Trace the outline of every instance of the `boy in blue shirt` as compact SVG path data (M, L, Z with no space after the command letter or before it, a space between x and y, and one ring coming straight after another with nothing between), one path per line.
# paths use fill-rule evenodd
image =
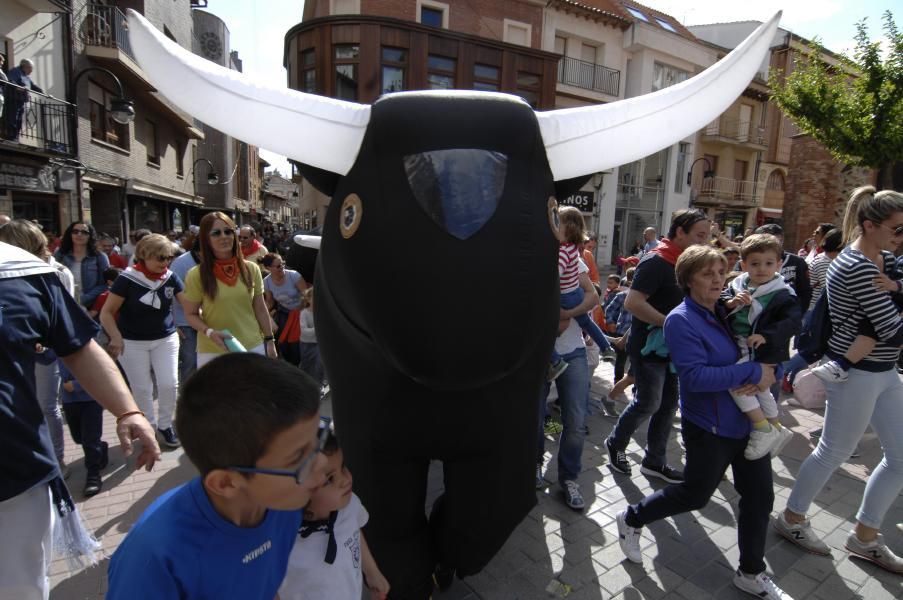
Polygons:
M248 353L223 354L195 373L183 386L178 403L176 425L186 454L202 475L158 498L140 517L110 561L108 599L208 598L212 599L273 600L284 577L290 552L301 522L302 510L315 490L323 484L325 460L320 453L319 386L305 374L288 363Z

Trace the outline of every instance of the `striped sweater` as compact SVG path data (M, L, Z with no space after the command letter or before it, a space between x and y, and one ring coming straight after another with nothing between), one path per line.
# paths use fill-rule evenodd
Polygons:
M558 268L560 280L560 293L567 293L576 290L579 286L578 260L579 258L577 245L568 242L560 244L559 253Z
M828 344L829 352L842 357L857 336L860 322L868 318L877 333L878 341L873 351L855 367L869 371L883 371L892 368L897 358L903 335L903 325L889 293L878 290L872 281L879 273L879 268L859 251L848 247L843 250L830 264L826 280L826 286L833 332ZM882 254L886 273L893 272L894 256L885 250Z

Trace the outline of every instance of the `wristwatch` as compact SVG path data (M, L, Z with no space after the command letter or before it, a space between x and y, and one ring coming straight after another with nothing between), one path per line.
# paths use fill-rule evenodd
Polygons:
M212 334L215 330L212 328L207 328L205 332L205 336L209 338L210 338Z

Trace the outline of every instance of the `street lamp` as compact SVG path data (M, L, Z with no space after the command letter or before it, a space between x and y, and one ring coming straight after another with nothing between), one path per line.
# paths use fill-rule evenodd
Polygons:
M703 178L705 179L709 178L714 177L715 173L709 160L705 157L700 157L693 161L690 167L687 177L687 185L691 184L693 168L697 162L701 161L705 161L706 165L709 168L704 171Z
M219 178L211 161L205 158L200 158L195 160L192 166L192 179L194 192L197 196L196 171L196 165L201 162L206 162L209 168L207 176L207 181L208 185L215 185L219 182Z
M92 71L99 71L104 73L114 80L119 90L119 96L110 100L110 115L115 122L125 125L130 123L134 120L135 116L134 102L126 97L122 83L112 72L104 68L98 67L87 67L79 72L75 77L73 81L73 88L75 88L80 78L85 74Z

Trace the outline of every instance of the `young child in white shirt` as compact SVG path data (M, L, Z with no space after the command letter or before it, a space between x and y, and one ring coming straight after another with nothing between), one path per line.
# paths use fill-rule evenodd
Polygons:
M279 600L288 600L345 598L357 600L362 596L362 587L365 582L373 600L384 600L389 592L389 584L378 568L361 530L370 517L359 499L352 491L352 477L345 465L343 453L331 428L321 451L327 458L328 463L325 472L325 483L314 492L305 511L298 537L290 555L286 576L279 590Z

